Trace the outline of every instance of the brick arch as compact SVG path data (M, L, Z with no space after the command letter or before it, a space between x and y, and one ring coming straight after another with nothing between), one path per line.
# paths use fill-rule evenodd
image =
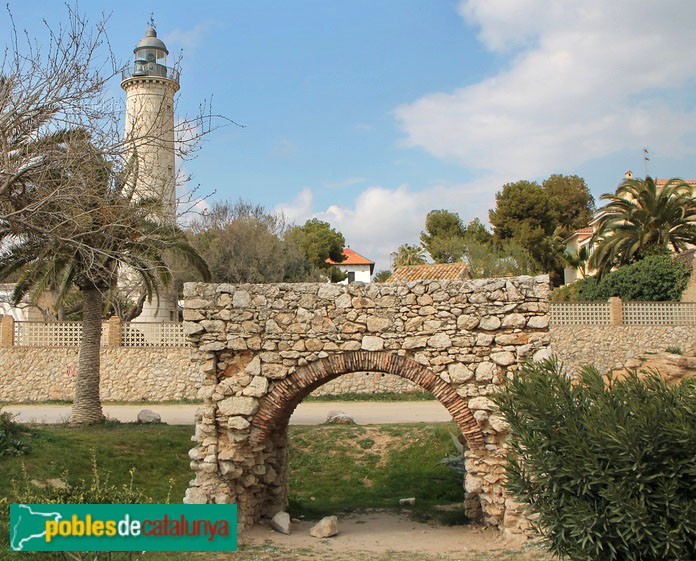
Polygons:
M484 437L464 398L458 395L452 387L426 368L409 358L386 352L355 351L331 355L300 367L286 378L275 383L272 389L261 401L251 427L251 443L261 443L275 430L286 427L290 417L297 406L305 397L320 386L344 374L363 371L393 374L409 380L430 393L446 408L460 428L470 448L481 448L484 443Z

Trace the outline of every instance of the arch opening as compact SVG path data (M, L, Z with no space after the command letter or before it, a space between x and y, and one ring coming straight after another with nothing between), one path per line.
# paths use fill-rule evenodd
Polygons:
M484 444L484 436L466 401L452 387L430 371L410 358L391 353L375 351L355 351L329 356L300 367L292 374L274 384L269 393L262 399L251 426L250 441L254 444L262 443L271 433L286 428L292 414L299 403L313 391L322 385L345 374L358 371L381 372L403 377L430 393L445 407L459 427L469 447L474 449L481 448Z

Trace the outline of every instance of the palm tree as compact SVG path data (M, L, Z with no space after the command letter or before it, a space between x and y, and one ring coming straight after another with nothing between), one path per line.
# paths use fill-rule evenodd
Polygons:
M567 266L578 270L582 278L586 278L587 270L587 266L590 254L587 245L582 247L575 253L564 252L562 255L562 259Z
M590 266L596 268L600 277L614 267L632 263L652 253L673 251L679 253L696 243L696 201L692 186L680 179L671 179L659 188L651 177L647 176L644 180L630 178L623 181L614 194L605 194L600 198L609 201L600 211L596 231L592 239L595 249L590 258Z
M424 251L421 247L407 244L403 244L398 248L393 260L393 268L403 266L420 265L426 263L426 260Z
M99 393L101 324L105 301L116 288L118 272L125 269L140 278L149 297L171 282L171 274L165 259L169 252L182 256L208 280L208 266L187 242L182 231L160 218L160 200L136 197L121 179L127 174L95 148L84 131L70 131L53 136L52 145L45 140L44 163L40 177L28 177L23 189L2 202L0 223L0 277L18 273L20 277L12 298L18 303L26 293L35 296L50 287L56 287L59 301L75 286L83 296L83 333L80 345L73 406L69 422L74 425L95 423L104 420Z

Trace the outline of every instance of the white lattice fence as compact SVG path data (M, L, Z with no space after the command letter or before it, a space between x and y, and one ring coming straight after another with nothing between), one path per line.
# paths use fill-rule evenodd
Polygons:
M692 302L623 302L623 323L626 325L696 325L696 303Z
M82 322L14 322L14 346L23 347L76 347L80 345L82 334ZM181 323L133 323L122 324L120 332L120 342L117 337L115 344L128 347L184 347L188 345ZM102 327L101 345L105 346L109 344L108 332L109 328L108 322L103 322Z
M550 323L557 325L610 325L610 307L608 302L552 302L550 305Z
M121 345L131 347L182 347L188 345L183 329L183 324L178 322L162 323L148 323L132 322L123 324Z
M14 322L14 345L22 347L68 347L79 346L82 336L82 322ZM107 323L102 323L102 333L101 344L106 346L106 335Z

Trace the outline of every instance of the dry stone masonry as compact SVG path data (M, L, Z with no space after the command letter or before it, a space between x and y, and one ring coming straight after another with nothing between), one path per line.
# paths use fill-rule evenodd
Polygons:
M185 329L194 347L192 359L201 372L202 382L198 397L205 402L198 415L190 464L196 475L185 495L185 503L238 503L240 530L285 509L288 501L288 421L294 409L307 395L328 382L353 373L374 372L397 376L434 395L450 413L467 441L465 499L468 514L496 526L514 531L522 523L516 505L506 498L502 487L505 426L489 396L524 360L548 354L548 280L547 276L463 281L427 281L403 284L306 284L242 285L190 283L186 285Z
M683 352L696 347L696 330L693 325L681 325L669 326L657 325L643 326L569 325L553 325L550 330L552 351L570 372L576 372L582 365L589 364L594 365L602 372L615 369L639 367L641 359L670 348L678 348Z
M149 348L101 347L101 372L100 393L102 401L170 401L196 398L201 376L198 368L192 367L189 357L190 349L185 347L177 348ZM74 393L74 385L78 364L78 347L11 347L0 349L0 402L25 402L55 400L72 400Z

